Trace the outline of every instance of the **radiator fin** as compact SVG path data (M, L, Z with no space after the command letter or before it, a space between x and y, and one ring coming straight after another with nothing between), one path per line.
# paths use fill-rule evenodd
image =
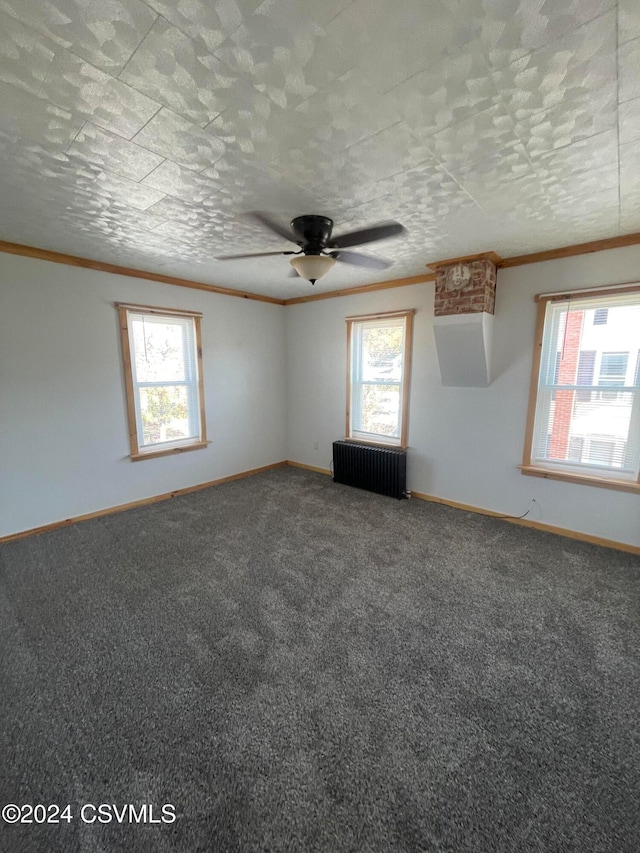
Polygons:
M406 450L370 446L341 440L333 442L333 478L335 482L353 486L400 499L406 497Z

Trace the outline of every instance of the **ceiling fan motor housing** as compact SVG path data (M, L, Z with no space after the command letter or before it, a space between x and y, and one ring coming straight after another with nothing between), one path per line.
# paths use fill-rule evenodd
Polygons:
M303 215L293 219L290 224L291 229L298 239L298 244L302 247L305 254L312 255L319 255L327 246L331 237L333 225L333 220L327 217L318 215Z

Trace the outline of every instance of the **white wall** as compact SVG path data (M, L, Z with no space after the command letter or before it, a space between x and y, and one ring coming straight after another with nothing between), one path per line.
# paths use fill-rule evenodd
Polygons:
M286 459L285 427L285 322L284 307L9 255L0 253L0 536L216 479ZM207 430L211 443L207 449L131 463L129 453L124 384L115 301L121 301L201 311Z
M494 329L492 384L486 388L458 388L441 386L433 330L434 284L427 283L287 307L287 365L288 459L325 469L330 466L333 440L344 437L346 381L346 316L416 307L410 404L408 485L411 490L506 514L522 515L535 497L531 520L640 547L640 495L525 476L516 468L522 459L536 312L535 293L587 287L640 279L640 247L631 247L499 271Z
M433 335L433 283L285 307L277 306L8 255L0 253L0 536L216 479L286 458L325 469L330 467L333 440L345 436L346 342L345 315L416 307L409 429L409 486L412 490L507 514L523 514L533 496L537 502L529 517L543 523L640 546L640 504L639 495L524 476L515 467L521 462L535 318L534 293L640 279L640 246L506 270L499 272L494 337L494 380L488 388L446 388L441 385ZM205 388L209 449L133 463L129 460L126 415L116 300L202 311Z

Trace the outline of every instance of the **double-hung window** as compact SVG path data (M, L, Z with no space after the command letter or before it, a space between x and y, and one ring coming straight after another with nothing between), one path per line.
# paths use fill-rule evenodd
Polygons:
M118 304L124 364L131 456L134 460L206 447L200 327L200 313L163 309L144 306Z
M572 294L539 296L538 336L532 373L530 408L522 470L527 473L634 491L640 489L640 286Z
M347 318L349 364L348 369L347 418L346 432L347 438L368 442L403 447L407 446L408 418L408 399L413 310Z

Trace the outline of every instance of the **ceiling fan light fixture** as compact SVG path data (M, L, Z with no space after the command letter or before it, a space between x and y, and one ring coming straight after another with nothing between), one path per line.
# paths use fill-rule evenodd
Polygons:
M336 258L326 255L297 255L290 259L290 263L301 277L308 280L313 284L319 279L325 276L330 270L336 262Z

